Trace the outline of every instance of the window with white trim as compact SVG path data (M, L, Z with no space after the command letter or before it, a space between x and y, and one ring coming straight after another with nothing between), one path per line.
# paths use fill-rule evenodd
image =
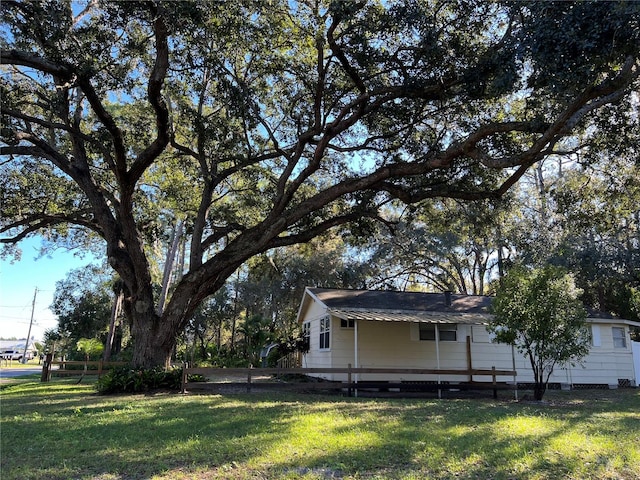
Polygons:
M327 316L320 319L319 349L325 349L325 350L330 348L330 331L331 323L330 318L331 317Z
M457 341L457 324L438 324L439 341ZM419 336L420 340L433 341L437 340L435 332L436 324L426 323L419 323L419 330L420 334Z
M612 327L612 331L613 341L614 348L627 348L626 335L625 328L621 327Z
M307 348L308 348L310 344L311 328L311 322L307 321L302 324L302 338L307 346Z

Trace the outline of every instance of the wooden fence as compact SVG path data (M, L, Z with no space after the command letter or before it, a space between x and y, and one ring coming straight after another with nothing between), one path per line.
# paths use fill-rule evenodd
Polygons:
M181 390L183 394L190 390L200 390L223 386L238 391L251 392L255 387L262 390L321 391L341 391L351 395L358 395L358 391L399 392L437 392L440 398L442 391L491 390L495 399L499 390L513 390L516 400L518 396L516 377L517 373L513 370L481 369L434 369L396 368L354 368L350 365L344 368L230 368L208 367L183 367L182 373ZM81 361L53 361L48 354L43 365L41 381L48 382L52 375L60 376L101 375L113 367L127 365L127 362ZM364 380L362 375L379 375L446 376L462 377L462 381L420 380ZM344 381L326 381L311 375L340 374L346 376ZM206 378L208 382L188 382L191 375L200 375ZM470 380L475 376L491 377L491 381L483 382ZM507 377L513 381L508 383L498 377ZM66 366L81 367L67 370ZM55 365L59 365L59 369L51 369Z
M465 390L492 390L495 399L499 390L513 390L517 400L516 370L497 370L494 366L490 369L434 369L380 368L354 368L350 366L343 368L224 368L184 367L182 377L182 392L186 393L189 389L206 390L207 385L231 387L249 392L254 388L280 390L338 390L357 395L359 390L373 390L389 392L414 392L437 391L440 398L442 390L458 391ZM363 380L361 376L367 374L384 375L445 376L459 376L464 378L459 382L432 380L409 380L401 381ZM313 374L339 374L346 375L346 381L324 381L309 376ZM208 380L217 379L219 380L207 383L189 381L190 375L201 375ZM491 378L490 382L468 381L475 376L487 376ZM272 377L286 380L287 376L295 376L293 381L271 381ZM509 377L513 382L498 381L498 377ZM306 376L310 381L295 381Z
M43 363L41 382L48 382L52 375L59 376L68 376L97 375L99 377L104 373L114 367L128 365L128 362L105 362L101 360L97 361L60 361L52 360L48 354ZM67 369L66 366L76 367L77 368ZM57 369L51 368L55 365L59 365ZM85 371L85 365L87 368Z

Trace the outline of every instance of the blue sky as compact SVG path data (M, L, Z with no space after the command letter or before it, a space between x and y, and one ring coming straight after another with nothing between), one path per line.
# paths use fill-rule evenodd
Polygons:
M55 316L49 309L53 299L56 282L64 279L69 271L91 263L94 258L89 255L81 258L68 251L60 250L55 251L51 255L38 258L40 241L36 238L21 242L22 256L21 260L13 263L8 259L0 260L0 338L25 338L28 332L35 289L38 288L34 312L34 323L31 334L40 341L45 330L56 327L57 323Z

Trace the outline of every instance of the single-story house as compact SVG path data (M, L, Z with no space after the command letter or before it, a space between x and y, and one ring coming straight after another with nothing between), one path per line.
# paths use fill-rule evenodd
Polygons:
M306 288L298 313L298 320L304 336L309 339L309 351L302 357L302 367L313 368L389 368L454 370L481 369L516 370L518 384L532 383L534 379L529 361L509 345L494 343L486 327L492 317L489 311L493 297L434 293ZM640 323L590 311L587 322L591 330L592 344L589 354L576 366L557 366L549 383L575 387L590 385L615 388L619 386L637 386L640 382L640 373L634 365L634 357L629 326L640 327ZM417 380L457 382L467 380L459 376L417 377L410 374L367 374L367 380L413 381ZM344 374L329 373L316 375L331 380L345 380ZM489 381L490 377L471 379L475 381Z

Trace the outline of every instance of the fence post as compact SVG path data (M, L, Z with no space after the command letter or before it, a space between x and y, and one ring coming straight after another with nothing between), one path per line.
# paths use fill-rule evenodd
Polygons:
M347 390L348 397L351 397L353 395L352 386L352 375L351 370L352 366L349 362L348 367L347 378L348 388L348 392Z
M252 365L250 365L247 375L247 393L251 393L251 389L252 373Z
M468 334L466 337L466 344L467 364L467 368L469 372L469 382L472 383L473 381L473 376L472 371L473 367L471 353L471 338Z
M181 383L181 393L184 394L186 393L186 388L187 384L188 376L187 372L188 364L187 362L183 362L182 368Z
M99 380L103 372L103 361L104 360L100 359L98 361L98 378Z
M496 399L497 399L497 386L496 375L495 371L496 369L494 365L492 368L492 374L493 392L493 398Z
M41 382L47 382L51 379L50 378L51 363L53 355L52 353L47 353L44 360L43 365L43 367L41 377Z

